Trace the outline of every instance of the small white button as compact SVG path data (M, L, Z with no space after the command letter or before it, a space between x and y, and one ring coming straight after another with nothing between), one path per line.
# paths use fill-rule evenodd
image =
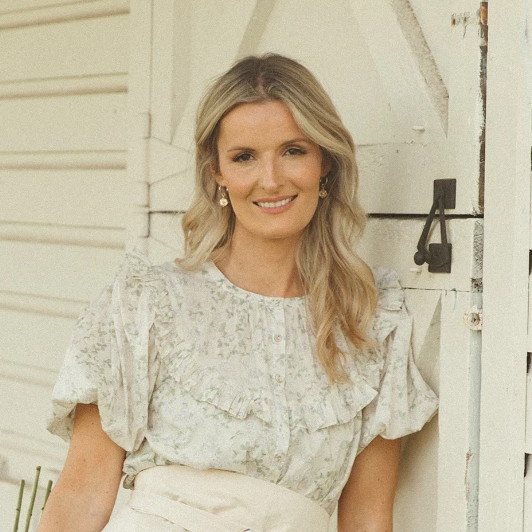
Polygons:
M276 374L275 378L278 383L280 383L284 380L283 379L282 375L278 374Z
M282 456L278 454L276 455L275 456L275 460L276 462L280 462L282 460Z
M281 341L282 340L282 336L279 334L275 335L274 338L275 342L277 342L277 343Z

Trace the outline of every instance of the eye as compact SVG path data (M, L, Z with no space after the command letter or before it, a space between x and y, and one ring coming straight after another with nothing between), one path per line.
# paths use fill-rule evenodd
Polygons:
M245 152L239 154L231 159L235 162L247 162L251 160L252 159L252 155L249 153Z
M296 147L291 147L287 149L286 154L289 155L302 155L306 153L306 150L302 149L304 148Z

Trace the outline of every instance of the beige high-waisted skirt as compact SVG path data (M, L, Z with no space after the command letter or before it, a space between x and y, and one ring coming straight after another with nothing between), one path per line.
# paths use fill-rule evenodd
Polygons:
M328 512L315 502L293 491L269 482L232 472L212 469L200 470L178 465L152 467L139 473L135 480L135 486L128 503L110 520L103 532L301 532L327 532L330 518Z

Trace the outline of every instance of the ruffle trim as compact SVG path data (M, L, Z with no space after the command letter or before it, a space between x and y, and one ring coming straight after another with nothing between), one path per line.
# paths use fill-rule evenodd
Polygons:
M116 276L115 281L122 280L134 280L142 284L150 284L161 280L154 270L153 266L147 257L136 248L131 251L126 252L125 257L118 269Z
M245 388L245 383L230 382L212 368L204 367L194 360L192 354L179 357L163 356L169 372L194 399L208 403L238 419L244 419L252 414L267 423L271 423L273 398L263 395L255 396ZM314 431L331 426L350 422L368 404L376 397L377 391L373 388L359 375L354 375L352 384L340 385L332 384L325 397L308 398L306 404L297 405L294 410L298 413L294 424L305 428L310 431Z
M244 383L230 383L212 368L203 367L188 354L179 358L163 356L169 372L194 399L208 403L238 419L244 419L252 414L267 423L271 423L273 398L265 396L253 396L245 387ZM309 401L294 408L298 413L294 424L305 428L310 431L314 431L331 426L350 422L368 404L376 397L377 393L361 376L355 375L353 384L341 385L333 384L324 399L316 396L313 402Z
M362 377L356 375L355 382L346 385L342 385L331 384L326 397L315 397L313 402L307 399L306 404L301 405L297 413L297 418L294 424L310 431L315 431L336 425L347 423L354 419L358 413L376 397L377 391L370 386Z
M272 423L271 401L262 395L253 397L250 391L245 389L244 383L229 383L225 381L222 375L216 372L213 368L203 367L189 353L179 357L163 356L164 362L167 366L169 372L193 398L199 401L206 402L226 412L237 419L244 419L251 413L267 423Z
M146 289L149 301L149 305L153 310L154 315L153 319L158 331L158 345L163 346L169 337L176 334L174 325L175 315L170 299L167 285L161 273L159 267L154 266L144 254L135 248L134 250L127 252L124 260L119 268L116 277L115 282L124 282L130 292L138 296Z
M401 319L401 310L405 301L405 297L404 290L399 281L398 273L393 269L377 266L372 268L376 282L378 297L377 307L374 316L372 326L368 334L379 343L383 343L388 336L395 330Z

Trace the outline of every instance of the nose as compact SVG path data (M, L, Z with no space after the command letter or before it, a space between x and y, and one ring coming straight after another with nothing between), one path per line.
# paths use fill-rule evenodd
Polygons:
M259 168L260 175L259 176L259 180L260 184L264 190L269 191L274 191L280 187L282 183L282 176L280 170L272 158L264 158Z

